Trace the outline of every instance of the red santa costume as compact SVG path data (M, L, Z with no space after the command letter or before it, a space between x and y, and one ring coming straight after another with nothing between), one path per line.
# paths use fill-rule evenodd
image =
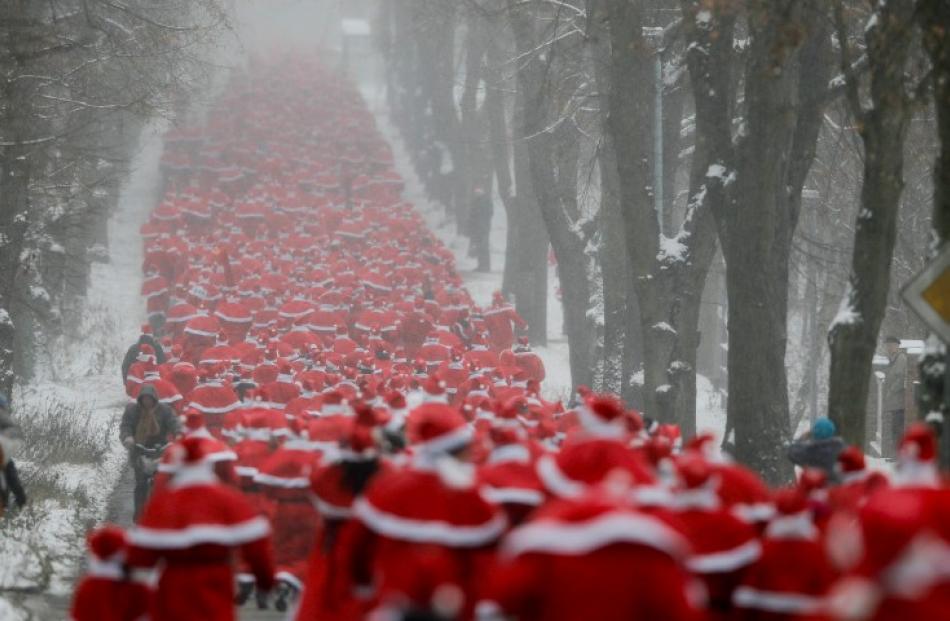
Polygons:
M879 490L870 497L859 513L860 527L858 538L848 538L861 556L844 578L832 590L829 607L834 618L850 621L900 621L944 618L950 607L950 491L941 483L936 462L936 438L927 425L915 424L908 429L899 447L898 466L893 487ZM847 531L828 534L845 538Z
M273 564L270 536L270 526L265 518L259 516L239 492L220 483L213 473L213 464L206 459L202 438L188 438L183 441L184 464L166 489L153 495L136 526L130 533L130 564L134 567L151 567L161 562L162 571L150 608L152 621L206 621L210 619L225 621L234 619L234 583L232 553L237 549L253 569L259 588L267 592L273 584Z
M274 528L275 559L278 571L276 577L283 590L277 601L281 609L302 590L307 556L316 539L319 525L319 517L309 498L309 476L318 463L320 454L301 431L299 421L295 421L295 432L269 456L260 463L254 479L260 493L267 499L266 512Z
M515 341L513 325L524 330L528 325L511 305L507 303L500 292L495 292L492 307L484 312L484 323L488 333L488 338L491 349L497 352L511 349Z
M153 485L153 490L164 489L171 480L176 472L181 468L184 452L181 442L186 438L202 438L205 442L203 449L206 454L206 459L214 465L214 471L220 482L237 487L239 482L235 469L235 463L238 457L229 447L220 440L214 437L205 426L205 416L197 410L191 409L184 414L185 421L183 437L166 449L159 464Z
M119 527L106 525L95 531L88 536L89 557L85 574L75 591L69 615L69 621L139 621L145 618L148 611L149 588L143 572L127 572L125 566L127 544L125 532Z
M197 385L190 393L188 407L200 411L205 417L205 423L213 435L220 436L226 416L240 407L240 402L234 390L229 384L218 378L205 376L205 380Z
M718 495L719 479L714 476L712 467L699 455L687 454L677 462L677 471L681 484L674 492L674 511L691 544L692 552L687 562L688 569L703 580L707 588L710 619L730 619L733 593L748 569L761 555L761 546L754 527L733 514L724 504Z
M602 482L610 472L618 469L627 472L634 483L648 485L654 482L654 477L643 455L629 447L629 433L624 405L615 397L607 395L590 395L578 412L578 418L581 426L565 443L556 455L545 455L537 461L538 475L548 492L562 498L576 497L584 493L587 486Z
M660 518L636 511L603 490L591 490L574 499L556 501L540 509L527 523L511 532L502 543L499 566L489 573L485 599L478 606L478 621L492 621L513 618L523 621L576 621L582 619L605 621L627 621L633 619L675 621L700 620L701 616L690 601L690 577L683 566L689 550L688 542L677 530Z
M348 621L364 617L373 601L369 598L361 595L358 584L371 584L370 576L358 576L356 559L366 552L359 549L361 526L353 516L352 506L355 499L386 466L379 459L373 439L374 420L367 416L366 408L359 408L356 423L343 443L344 447L327 463L313 472L310 482L313 501L321 516L323 525L318 539L311 552L306 583L295 618L299 621L318 619L322 621Z
M369 534L374 536L373 555L367 562L376 571L362 571L362 575L377 575L379 579L379 596L382 609L405 610L407 606L425 610L434 607L434 599L453 599L462 618L468 618L473 608L476 588L490 558L490 547L505 530L506 521L500 509L486 501L475 486L474 471L450 455L465 448L471 439L471 433L461 415L445 404L427 403L411 411L408 421L408 437L414 444L412 462L405 469L384 473L374 478L365 495L354 503L354 512Z
M754 563L733 595L735 610L733 617L740 621L767 621L818 620L824 608L824 598L836 577L825 552L820 533L813 521L805 495L798 489L781 490L776 496L777 515L767 527L763 541L761 558Z

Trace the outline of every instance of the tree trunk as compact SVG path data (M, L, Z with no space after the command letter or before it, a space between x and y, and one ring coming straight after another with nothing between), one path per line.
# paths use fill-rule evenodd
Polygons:
M831 354L829 397L829 415L837 424L841 434L847 442L864 447L866 408L873 359L880 327L885 311L890 282L891 263L897 230L897 219L903 185L903 149L911 108L904 87L906 65L913 38L914 0L891 0L879 6L877 25L865 31L870 69L870 109L864 110L859 98L857 83L849 85L852 112L858 117L859 132L864 145L864 170L860 209L855 224L855 239L849 285L838 316L828 335ZM839 24L839 39L847 34Z
M593 322L589 316L591 300L590 259L585 252L590 231L579 230L576 188L577 164L577 135L567 130L568 124L557 122L561 108L555 104L564 99L558 79L566 74L571 62L577 58L574 47L566 49L568 37L558 37L560 18L556 16L540 38L537 33L537 17L542 5L533 3L517 7L509 0L509 17L518 53L522 58L517 71L518 88L523 97L522 116L533 190L537 197L541 214L557 261L569 348L572 388L591 384L593 377L593 355L596 344ZM546 45L546 53L538 54L538 45Z
M935 105L941 146L941 150L936 163L934 177L935 192L934 211L934 227L940 241L950 240L950 5L944 0L922 0L919 4L918 15L923 33L924 46L930 57L933 68L933 82Z
M638 301L643 348L643 407L646 414L665 422L677 422L688 435L695 430L695 378L698 312L705 275L715 251L713 220L705 197L705 167L694 159L693 178L698 181L679 229L672 235L661 235L654 195L653 169L654 53L643 39L643 7L631 3L610 1L605 4L609 20L611 47L608 97L609 112L608 125L616 149L630 278Z
M816 35L817 10L812 5L807 12L799 3L776 3L757 0L747 7L750 38L744 82L744 131L735 155L735 180L727 207L715 210L727 269L729 349L729 397L727 414L735 435L736 457L762 474L772 484L790 479L793 467L785 458L783 448L789 437L789 413L785 359L787 334L788 276L791 239L797 215L792 163L803 157L798 155L807 145L795 143L804 132L799 80L803 65L799 47L803 31L806 39ZM723 146L727 158L733 149Z

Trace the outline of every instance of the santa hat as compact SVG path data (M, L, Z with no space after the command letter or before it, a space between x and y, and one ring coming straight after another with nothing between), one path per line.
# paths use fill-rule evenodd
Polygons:
M447 454L466 447L472 441L472 433L461 413L446 404L438 403L424 403L410 412L407 424L407 431L409 439L420 454L435 456Z
M139 348L139 352L136 358L139 362L155 362L156 358L154 348L150 345L146 344L142 344Z
M701 455L692 453L681 456L676 464L676 473L680 489L675 493L674 501L677 508L682 509L705 509L709 510L721 508L721 501L718 494L719 479L714 473L712 465Z
M390 412L390 418L386 425L387 430L392 431L397 431L403 428L408 414L408 407L404 394L395 389L386 395L385 400L387 406Z
M586 398L584 404L577 409L579 423L587 433L600 437L620 438L627 434L625 410L622 402L615 395L591 395Z
M185 413L184 417L185 419L185 428L187 435L205 428L205 418L203 413L197 409L193 408L189 408Z
M347 449L340 451L341 456L351 461L360 460L372 460L378 455L376 437L379 419L376 413L370 405L364 402L360 402L355 407L355 420L346 438Z
M766 536L772 539L793 540L816 540L818 536L818 531L814 524L807 495L799 488L792 487L779 490L774 494L774 503L777 514L771 521L766 530Z
M865 455L858 446L849 446L840 452L837 458L837 462L836 467L843 483L848 483L860 480L866 477L869 473L866 467Z
M937 440L932 430L928 425L921 423L915 423L908 428L898 448L898 466L896 475L894 480L896 485L907 487L934 487L939 486L940 482L937 460Z
M885 593L884 588L898 593L905 589L920 592L937 573L926 561L914 568L912 564L925 558L916 544L927 540L920 537L927 518L926 501L924 495L913 493L887 494L880 498L873 498L862 508L860 516L860 535L855 543L861 550L860 560L850 575L836 585L829 597L829 608L839 619L869 619Z
M198 436L184 437L176 447L179 452L177 461L181 464L170 485L175 488L193 485L218 483L218 480L213 470L214 460L209 459L209 446L205 438Z
M87 538L87 543L92 559L101 562L114 562L123 560L127 544L126 532L118 526L107 524L91 532Z
M435 374L426 378L422 385L424 393L424 401L427 403L448 403L448 399L446 389L446 383Z
M323 416L337 415L347 413L347 406L343 394L337 390L332 389L322 393L322 404L320 409Z
M152 328L150 324L146 323L141 325L141 334L145 335L149 335L152 334Z

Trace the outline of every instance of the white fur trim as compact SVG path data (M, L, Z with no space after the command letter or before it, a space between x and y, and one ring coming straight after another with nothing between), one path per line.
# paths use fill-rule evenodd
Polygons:
M632 513L610 512L580 523L569 523L541 520L529 523L511 532L503 544L502 549L507 556L517 556L525 553L538 552L565 555L582 555L614 543L626 543L642 545L659 550L675 558L684 558L688 551L688 544L680 534L656 518L646 515Z
M437 520L418 520L394 515L377 509L366 498L358 498L353 507L354 514L363 521L365 525L378 534L395 539L420 543L431 543L454 547L480 547L494 542L505 530L507 523L503 515L498 514L484 524L460 526Z
M840 477L842 484L849 484L864 481L872 474L871 470L866 468L861 470L846 472L841 473Z
M286 582L299 592L303 590L303 583L295 576L291 573L286 571L280 571L275 574L275 580Z
M718 484L718 480L712 479L701 487L675 491L674 496L674 509L679 510L695 509L708 510L714 510L719 509L721 505L721 501L717 493Z
M140 526L135 526L129 534L130 544L147 549L178 550L204 544L231 545L240 545L261 539L269 535L271 531L269 522L264 517L257 517L233 525L197 524L178 529L156 529Z
M544 501L544 494L540 491L529 489L513 487L507 487L503 488L490 486L484 486L481 490L481 494L485 499L497 504L517 504L533 506L540 506Z
M638 506L647 507L655 507L670 508L675 506L675 496L669 488L661 485L644 485L634 487L631 493L631 497Z
M475 621L504 621L507 617L498 603L493 601L484 600L478 602L475 608Z
M586 488L584 484L571 479L561 471L554 457L550 455L545 455L538 460L536 470L539 477L546 488L555 495L562 498L572 498L577 497L583 494Z
M188 407L193 408L205 414L221 414L228 413L237 409L240 407L240 402L235 402L227 406L217 407L206 406L200 403L193 401L189 403Z
M775 516L776 512L774 504L767 502L761 502L759 503L742 503L734 505L731 510L734 515L745 522L750 523L764 522L770 520Z
M254 478L255 483L268 486L289 489L301 489L309 486L309 480L305 477L296 477L290 478L275 476L259 472Z
M728 550L706 554L691 556L687 562L687 566L690 571L701 574L716 573L727 573L748 565L758 559L761 553L761 544L756 540L751 540L735 548Z
M312 495L312 499L313 503L318 512L325 517L335 519L350 519L353 515L353 510L348 507L343 507L327 502L316 495Z
M462 426L457 429L427 441L414 445L417 451L431 455L446 453L462 448L471 442L473 435L472 430L467 426Z
M792 515L784 515L774 518L769 524L765 532L766 537L773 539L788 540L798 540L815 541L818 537L818 530L813 521L810 512L806 510Z
M749 586L741 586L733 593L733 603L738 607L783 614L811 614L816 612L822 607L823 599L809 595L798 593L759 590Z
M102 560L90 555L87 560L87 565L85 575L89 577L102 578L112 580L124 580L124 574L123 565L121 560Z
M529 463L531 458L530 451L523 445L515 443L500 446L493 449L488 458L488 464L508 463L512 462L519 463Z
M197 463L189 464L171 465L174 470L174 476L169 483L169 487L175 489L203 485L212 485L220 482L213 470L213 463L203 460Z
M186 327L184 331L185 333L199 336L212 337L216 337L218 333L216 332L199 330L192 328L188 328Z
M582 406L577 409L578 419L585 431L590 435L601 438L621 438L627 435L628 432L624 425L623 417L619 417L612 421L607 421L599 417L595 414L586 406Z

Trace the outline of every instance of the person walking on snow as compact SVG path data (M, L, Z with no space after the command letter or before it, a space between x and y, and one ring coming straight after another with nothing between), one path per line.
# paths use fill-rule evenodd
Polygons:
M481 187L475 187L474 194L469 211L468 229L472 247L472 253L478 263L476 271L481 272L490 272L490 232L493 207L491 199Z
M836 466L839 454L846 448L844 441L836 433L836 426L830 419L822 417L817 419L809 432L789 445L787 451L789 460L794 464L803 468L816 468L822 470L827 476L830 481L837 481L839 476Z
M882 455L891 458L896 457L897 447L904 433L905 411L905 389L907 369L907 356L900 349L900 339L894 336L888 336L885 340L886 354L889 360L888 365L884 372L885 376L883 388L883 422Z

